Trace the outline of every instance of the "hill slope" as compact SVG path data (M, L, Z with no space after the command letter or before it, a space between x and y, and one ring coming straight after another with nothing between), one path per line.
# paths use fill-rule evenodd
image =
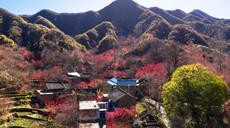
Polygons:
M40 51L46 46L53 49L58 49L62 48L69 49L74 49L79 48L80 45L71 37L65 34L54 26L54 25L44 18L40 17L38 18L41 18L36 21L47 25L45 26L40 24L35 24L29 23L24 20L19 16L14 15L10 13L3 9L0 9L0 27L1 25L0 33L11 39L17 44L20 46L25 46L29 49L35 51ZM49 26L49 28L47 27L46 26Z
M228 20L215 18L199 10L195 10L189 13L186 13L181 10L164 10L157 7L149 8L149 9L141 6L132 0L115 0L114 2L102 9L96 12L94 11L90 11L83 13L58 13L48 10L42 10L35 14L30 16L22 16L22 17L11 14L7 12L7 14L3 11L1 12L0 33L11 39L21 46L26 46L32 50L42 50L42 48L46 46L55 47L61 47L69 49L80 47L85 47L89 49L99 48L100 42L108 37L110 37L117 40L117 36L122 36L133 35L137 37L143 36L147 34L160 39L168 39L178 41L184 44L187 44L192 41L193 43L207 46L208 39L216 36L220 32L226 34L226 39L230 39L230 24ZM104 30L97 30L102 27ZM78 42L84 46L79 45ZM19 20L13 20L15 19L21 19Z

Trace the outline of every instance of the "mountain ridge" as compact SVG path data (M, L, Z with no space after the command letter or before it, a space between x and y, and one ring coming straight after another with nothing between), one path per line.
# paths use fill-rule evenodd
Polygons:
M181 33L186 33L189 35L194 35L191 38L193 43L208 46L208 39L215 37L219 33L215 30L222 32L226 35L226 39L230 39L230 22L228 22L228 19L221 19L213 17L202 11L196 9L188 13L186 13L180 9L172 10L165 10L158 7L147 8L140 5L132 0L115 0L115 1L98 11L89 11L82 13L57 13L53 11L45 9L42 10L33 15L27 16L16 16L20 19L21 17L27 24L35 26L39 26L50 31L41 32L39 39L43 40L52 40L50 37L56 37L54 33L48 38L42 34L47 34L51 32L50 30L62 33L61 35L66 35L60 38L64 39L67 38L73 41L69 41L78 45L84 49L80 44L84 44L87 49L91 49L89 43L96 42L97 46L102 38L99 38L95 40L90 38L86 41L82 42L76 38L75 39L76 35L87 35L87 32L93 32L96 26L106 22L108 22L117 29L112 30L116 36L112 36L117 40L118 36L124 36L133 35L139 37L149 34L160 39L168 39L178 41L184 44L188 44L191 40L183 39L176 36L186 36ZM5 22L3 27L0 30L5 28L6 31L12 27L4 27L8 24ZM15 37L9 37L9 34L4 33L0 32L9 38L15 40ZM26 38L23 40L28 40L29 42L33 42L33 46L36 42L30 41ZM101 33L100 37L105 37L105 34ZM174 33L174 37L172 39L172 33ZM190 27L193 29L186 29ZM93 43L92 45L94 48L95 46ZM8 17L11 17L10 13ZM175 34L176 31L179 34ZM26 35L24 32L24 38ZM4 24L0 24L1 26Z

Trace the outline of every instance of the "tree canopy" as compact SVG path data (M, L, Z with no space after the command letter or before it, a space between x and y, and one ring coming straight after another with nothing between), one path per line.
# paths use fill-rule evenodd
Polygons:
M186 115L190 114L195 119L197 124L199 124L199 119L203 113L207 118L217 115L221 112L224 103L228 98L228 92L226 83L222 79L222 77L216 75L209 71L203 66L199 64L194 64L192 65L182 66L176 70L173 74L171 81L167 83L163 86L164 91L163 92L163 104L166 111L168 113L176 115Z

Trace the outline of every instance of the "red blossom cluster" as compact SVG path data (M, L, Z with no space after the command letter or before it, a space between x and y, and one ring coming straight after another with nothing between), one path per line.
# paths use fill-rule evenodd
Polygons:
M117 62L112 63L109 67L109 69L119 69L124 68L125 60L121 59Z
M96 63L96 67L97 66L103 65L103 63L110 63L114 61L114 56L118 55L117 54L116 51L113 50L109 50L101 54L93 56L89 56L87 57L86 55L86 60L91 61Z
M32 73L31 78L37 80L43 79L46 80L51 80L57 76L59 75L66 74L67 71L58 66L54 66L54 67L49 68L51 69L42 70L38 70Z
M132 106L130 109L126 108L116 108L114 112L110 112L108 113L108 117L106 119L107 128L117 128L121 127L119 124L124 124L124 126L121 126L124 127L129 127L131 126L131 122L134 117L135 117L136 111L136 106Z
M157 63L159 64L149 64L143 67L138 68L138 72L137 70L135 77L136 75L136 78L139 78L145 75L145 74L149 74L155 76L159 76L163 74L164 72L164 68L162 63Z
M46 108L48 109L50 114L47 116L50 116L54 121L55 122L64 126L75 127L77 127L79 122L80 115L78 111L78 101L77 103L74 99L68 98L64 98L63 96L59 96L55 101L46 102Z
M61 98L64 96L60 95L62 96L57 97L55 101L47 101L45 104L45 108L46 108L50 111L50 115L48 116L52 117L56 115L56 114L64 108L67 102L71 101L71 98Z

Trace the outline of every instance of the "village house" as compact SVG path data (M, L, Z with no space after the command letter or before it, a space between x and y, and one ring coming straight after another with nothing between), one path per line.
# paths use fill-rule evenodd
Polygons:
M95 100L91 100L87 101L79 101L79 111L82 118L79 119L83 121L88 121L95 122L100 119L106 118L107 117L106 113L108 109L108 103L106 102L98 102Z
M90 121L95 121L99 119L100 118L99 111L99 107L96 100L93 100L89 101L79 101L79 111L81 116L80 120L87 121L92 120Z
M47 82L45 85L45 86L44 90L37 90L36 89L35 94L39 100L41 104L43 104L47 101L51 101L56 99L59 96L63 94L71 92L72 88L70 84L69 83L57 82Z
M77 91L77 99L80 100L91 100L93 98L97 96L97 88L94 88L89 86L88 88L78 88Z
M76 72L71 72L67 73L67 78L72 80L75 84L80 83L82 81L90 82L90 81L94 79L94 77L91 73L87 73L83 72L82 73Z
M107 81L107 83L112 86L111 88L112 90L118 87L124 90L130 94L133 94L131 95L136 96L137 90L137 86L135 77L134 79L129 78L131 79L128 78L119 80L115 79L117 78L113 78Z
M119 88L117 88L110 93L109 92L108 96L110 99L109 106L109 110L111 111L115 110L113 109L119 107L123 107L130 108L131 106L135 106L136 104L136 98L122 89L118 87Z

